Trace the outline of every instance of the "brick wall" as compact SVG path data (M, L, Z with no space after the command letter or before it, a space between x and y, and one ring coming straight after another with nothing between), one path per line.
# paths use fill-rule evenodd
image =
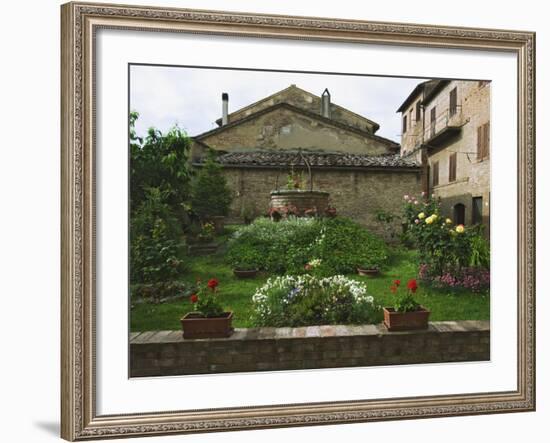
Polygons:
M382 210L398 215L402 214L403 194L421 194L421 176L419 170L388 171L372 170L365 170L313 169L313 190L330 192L329 203L337 209L339 215L350 217L375 232L383 234L383 227L376 219L376 212ZM239 217L244 207L252 206L257 216L266 214L269 208L271 191L285 186L288 171L278 171L274 169L236 168L224 167L224 173L234 194L230 217ZM399 229L400 218L396 217L395 228ZM308 180L303 189L310 189ZM303 177L307 179L307 173Z
M223 339L184 340L181 331L152 331L130 334L130 377L283 370L430 363L476 361L490 360L490 334L488 321L461 321L457 322L431 322L429 328L423 331L389 332L381 325L347 326L318 326L295 328L265 328L237 329L231 337Z

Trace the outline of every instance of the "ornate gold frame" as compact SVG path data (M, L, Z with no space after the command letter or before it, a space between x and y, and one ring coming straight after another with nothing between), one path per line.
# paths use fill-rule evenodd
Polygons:
M82 3L68 3L61 7L62 27L62 113L61 117L62 161L62 344L61 436L68 440L184 433L356 422L535 410L535 33L529 32L465 28L257 14ZM99 28L197 33L345 42L360 42L447 48L471 48L515 53L518 59L518 327L518 372L517 391L506 392L305 404L100 416L95 412L94 333L95 261L94 206L95 202L94 171L94 32Z

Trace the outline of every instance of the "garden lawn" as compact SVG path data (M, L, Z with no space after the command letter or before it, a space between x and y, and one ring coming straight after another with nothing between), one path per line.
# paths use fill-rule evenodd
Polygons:
M215 255L192 258L187 274L181 279L192 282L198 278L204 281L216 277L219 281L219 295L223 301L224 307L234 313L233 326L238 327L252 327L249 319L252 307L252 297L257 287L265 283L269 275L260 275L252 279L238 279L233 276L232 269L224 263L223 250ZM463 291L426 288L420 283L415 299L425 307L432 311L430 321L459 320L488 320L490 311L489 296ZM382 274L376 277L352 275L348 276L366 283L368 293L374 297L375 303L384 306L392 306L394 297L389 288L395 279L400 279L403 291L409 279L416 277L417 270L416 251L398 249L393 251L389 264ZM157 304L136 304L131 311L131 331L164 330L174 330L181 329L180 318L186 313L193 310L193 305L187 300Z

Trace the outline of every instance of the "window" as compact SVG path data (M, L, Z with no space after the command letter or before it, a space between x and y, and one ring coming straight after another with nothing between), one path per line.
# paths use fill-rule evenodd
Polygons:
M416 103L416 122L419 122L421 119L421 103L422 102L418 101Z
M439 185L439 162L437 161L432 164L432 186L436 186Z
M453 206L453 221L456 225L460 224L464 225L465 223L465 205L461 203L459 203Z
M482 223L483 217L482 219L483 209L483 198L481 197L474 197L472 200L472 224L478 224Z
M432 136L432 138L435 134L436 120L436 108L435 106L431 109L430 114L430 136Z
M411 129L413 126L413 109L410 109L409 114L409 123Z
M403 116L402 133L406 133L407 131L407 116L405 116L407 115Z
M479 126L477 130L477 156L478 160L483 160L489 157L490 147L490 123L488 122L483 125Z
M457 111L457 89L456 87L450 91L449 100L450 104L449 105L449 116L451 117L455 115Z
M457 153L455 152L450 155L449 160L449 182L452 182L456 180L457 160Z

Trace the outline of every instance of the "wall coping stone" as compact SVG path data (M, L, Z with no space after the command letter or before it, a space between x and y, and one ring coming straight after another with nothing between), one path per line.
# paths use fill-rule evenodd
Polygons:
M396 335L417 335L453 332L485 332L490 331L490 321L466 320L468 321L450 321L430 322L428 329L408 331L388 331L382 324L372 325L330 325L299 327L294 328L290 327L276 328L272 327L252 328L236 328L233 334L227 338L193 339L184 339L181 330L136 332L130 333L130 344L167 343L186 343L210 341L221 342L249 340L286 340L310 338L315 339L333 337L350 337Z

